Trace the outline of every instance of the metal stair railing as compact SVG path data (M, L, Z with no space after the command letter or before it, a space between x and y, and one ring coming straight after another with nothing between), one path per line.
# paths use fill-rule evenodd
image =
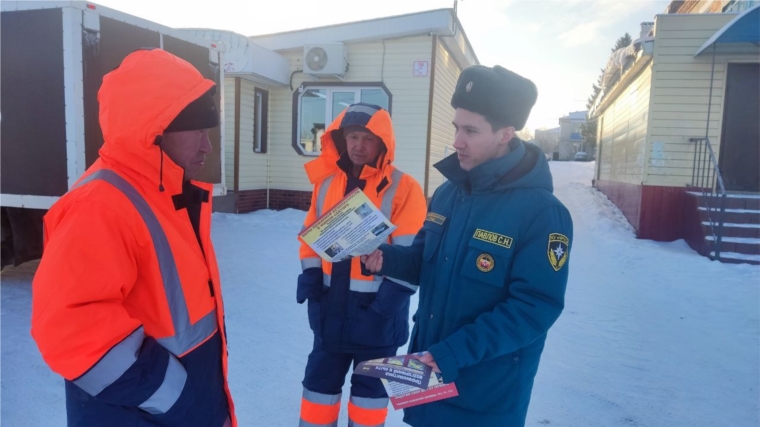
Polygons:
M715 250L709 254L711 259L720 260L720 253L725 214L725 209L727 194L721 173L715 155L708 137L698 137L688 139L695 144L694 159L691 187L702 193L701 203L706 210Z

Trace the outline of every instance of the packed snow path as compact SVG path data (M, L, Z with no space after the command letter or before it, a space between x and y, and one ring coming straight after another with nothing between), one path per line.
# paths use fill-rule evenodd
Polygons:
M666 244L636 239L632 229L614 205L590 186L595 163L551 163L556 194L571 211L575 228L565 312L551 330L535 384L527 426L607 427L622 426L672 427L758 426L760 368L759 314L760 308L760 267L722 264L697 255L682 241ZM295 285L299 269L296 235L305 216L304 211L288 210L280 212L264 211L244 215L214 214L213 235L221 270L229 339L230 382L241 427L257 426L272 427L297 425L303 371L312 342L304 305L295 304ZM2 271L0 332L2 403L0 426L61 427L66 425L63 381L46 367L29 334L31 295L30 283L37 262ZM391 410L387 426L402 426L402 413ZM345 400L349 392L346 385L340 425L346 426Z

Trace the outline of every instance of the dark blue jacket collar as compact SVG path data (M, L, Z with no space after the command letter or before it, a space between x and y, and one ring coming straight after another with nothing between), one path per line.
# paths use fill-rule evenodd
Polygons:
M449 156L434 165L450 182L466 191L475 194L523 187L542 188L553 191L552 179L547 162L541 150L533 144L526 143L516 137L510 141L510 152L503 156L489 160L477 166L468 172L461 168L456 153Z

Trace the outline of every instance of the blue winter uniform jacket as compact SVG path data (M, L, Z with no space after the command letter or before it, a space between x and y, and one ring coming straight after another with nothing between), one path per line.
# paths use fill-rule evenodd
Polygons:
M404 421L415 427L457 426L508 427L524 425L534 379L548 330L562 312L568 273L568 259L572 238L572 222L569 212L553 194L552 178L545 157L539 148L515 138L510 143L510 153L477 166L468 173L460 168L456 153L434 165L448 180L435 193L430 203L426 221L411 247L383 245L383 269L379 274L420 284L420 299L408 352L430 351L441 370L444 382L456 384L460 396L406 409Z

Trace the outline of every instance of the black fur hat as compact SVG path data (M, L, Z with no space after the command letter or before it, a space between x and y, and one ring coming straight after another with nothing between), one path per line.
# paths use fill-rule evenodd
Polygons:
M525 126L531 110L537 99L537 88L533 82L498 65L492 68L480 65L474 65L463 70L459 77L451 102L452 107L464 109L484 116L496 128L512 126L519 131Z

